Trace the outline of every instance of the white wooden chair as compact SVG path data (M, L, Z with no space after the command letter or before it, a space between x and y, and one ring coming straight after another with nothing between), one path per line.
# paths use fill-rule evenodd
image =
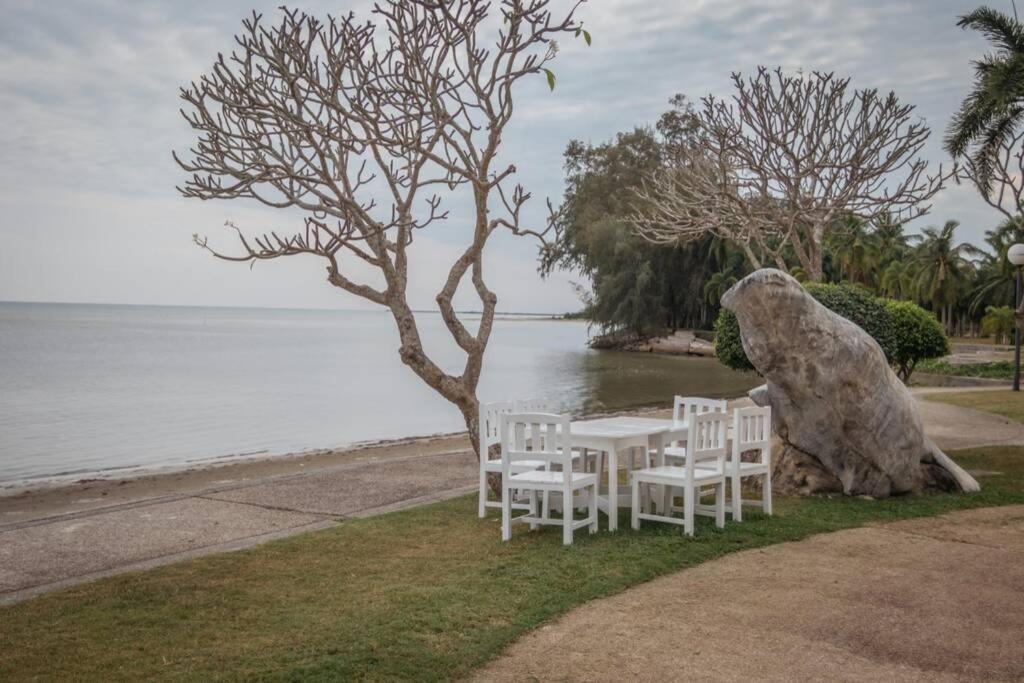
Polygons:
M761 407L739 408L734 411L731 455L726 463L725 472L728 481L731 486L731 504L732 516L735 521L742 521L742 504L760 505L767 516L772 514L771 472L771 407ZM761 501L743 501L741 491L741 482L744 477L764 476ZM759 460L751 462L743 462L740 455L749 451L758 451Z
M542 524L559 525L563 527L563 544L572 544L574 530L587 526L592 534L598 530L597 499L597 475L590 473L574 472L572 468L572 452L569 417L539 413L514 413L500 415L500 432L502 479L502 540L511 540L512 523L529 523L532 530ZM540 512L537 493L559 492L563 501L572 501L577 491L582 491L587 495L588 515L582 520L575 520L573 505L565 505L562 517L554 518ZM529 492L529 513L512 517L516 493ZM519 471L523 463L532 463L539 460L548 464L548 468Z
M480 404L478 421L479 437L479 473L478 514L481 519L485 517L487 508L500 509L501 504L499 500L488 501L488 473L501 473L501 464L500 457L491 457L490 449L500 441L500 415L514 412L531 413L550 413L546 399L526 399L520 400ZM546 463L538 462L531 464L527 462L517 467L522 471L544 467ZM514 502L514 509L528 510L530 506L521 502ZM549 509L547 493L544 498L545 510ZM574 462L580 459L581 453L573 453ZM582 451L584 470L587 455L586 451ZM556 499L556 510L561 506L560 499Z
M724 470L727 447L727 414L719 412L709 412L692 416L688 428L688 446L691 451L691 457L685 458L685 465L665 465L646 468L631 473L632 502L632 528L639 530L641 520L659 521L683 525L686 535L694 535L694 514L713 515L719 528L725 527L725 474ZM683 501L683 519L676 518L672 514L680 508L671 505L671 495L667 496L669 502L665 507L663 514L643 511L641 507L641 485L668 487L670 489L681 489ZM700 505L701 490L706 487L712 487L716 501L713 506ZM699 467L694 464L698 460L702 461Z
M500 457L490 458L490 448L500 442L500 415L511 413L517 408L512 401L481 404L479 410L479 491L478 512L479 518L484 518L488 507L501 509L500 501L488 501L488 473L501 473L502 469ZM516 472L544 467L547 463L543 461L523 461L516 465ZM512 505L516 509L529 510L529 504L516 502Z
M704 414L710 412L727 412L727 401L695 397L684 397L678 395L674 397L673 416L674 421L688 424L692 415ZM686 458L686 448L677 442L665 446L664 451L666 464L675 464L682 465Z

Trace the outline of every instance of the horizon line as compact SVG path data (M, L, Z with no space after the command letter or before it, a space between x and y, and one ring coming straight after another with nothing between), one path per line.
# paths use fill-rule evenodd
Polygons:
M333 308L233 305L201 304L163 304L91 302L55 301L21 300L12 300L0 299L0 304L32 305L73 306L107 306L130 307L171 308L187 308L253 310L304 311L319 312L374 313L383 313L387 311L387 307L369 308ZM496 311L494 315L555 316L564 316L572 312L539 312L517 311ZM435 309L417 309L413 308L412 313L424 313L440 315L440 311ZM482 314L480 310L455 310L460 314Z

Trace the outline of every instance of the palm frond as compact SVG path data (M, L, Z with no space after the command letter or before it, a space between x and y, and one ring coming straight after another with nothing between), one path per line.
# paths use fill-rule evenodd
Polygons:
M985 6L976 9L967 15L961 16L957 24L960 28L969 28L979 31L991 42L1008 51L1024 51L1024 29L1018 21L1004 13L989 7Z

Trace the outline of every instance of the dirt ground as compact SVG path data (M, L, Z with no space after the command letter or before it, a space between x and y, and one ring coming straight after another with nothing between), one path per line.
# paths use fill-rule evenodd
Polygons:
M1022 680L1024 669L1024 506L979 510L850 530L728 556L587 604L524 637L474 677L479 681L764 680L925 681Z

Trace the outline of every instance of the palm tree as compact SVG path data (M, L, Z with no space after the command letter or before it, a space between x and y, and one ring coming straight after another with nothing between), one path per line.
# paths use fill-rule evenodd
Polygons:
M894 220L889 214L885 214L876 222L873 234L873 247L875 254L876 267L881 271L894 260L902 260L906 255L908 250L908 239L904 232L903 224Z
M994 343L999 344L1010 338L1013 334L1015 327L1015 317L1014 310L1008 306L987 306L986 313L981 322L981 333L986 336L990 335L994 337Z
M915 251L913 264L917 273L912 286L920 302L930 305L948 331L952 333L954 309L966 287L974 266L972 258L981 254L980 250L967 243L955 244L955 232L960 223L951 220L946 222L941 229L933 227L925 228L919 238L919 245Z
M885 297L902 300L908 300L912 298L914 291L914 284L915 272L913 263L904 259L892 259L881 273L879 290Z
M974 148L970 158L976 170L979 188L987 199L991 195L993 175L1000 147L1009 140L1024 119L1024 27L1016 18L987 7L980 7L958 21L958 26L980 31L997 50L974 61L975 77L973 86L950 125L945 138L946 149L955 158L967 156L969 149Z
M706 302L713 307L718 307L724 294L738 281L737 277L729 271L721 271L713 274L707 281L704 286L704 294Z
M1024 221L1018 218L1006 221L994 230L986 231L985 241L989 249L988 253L983 252L979 263L976 283L972 290L969 311L972 316L978 311L990 306L1014 306L1015 268L1007 259L1007 250L1015 243L1024 242Z
M868 226L864 221L853 216L841 221L829 238L829 246L838 269L839 280L871 286L875 252L873 242L873 236L868 230Z

